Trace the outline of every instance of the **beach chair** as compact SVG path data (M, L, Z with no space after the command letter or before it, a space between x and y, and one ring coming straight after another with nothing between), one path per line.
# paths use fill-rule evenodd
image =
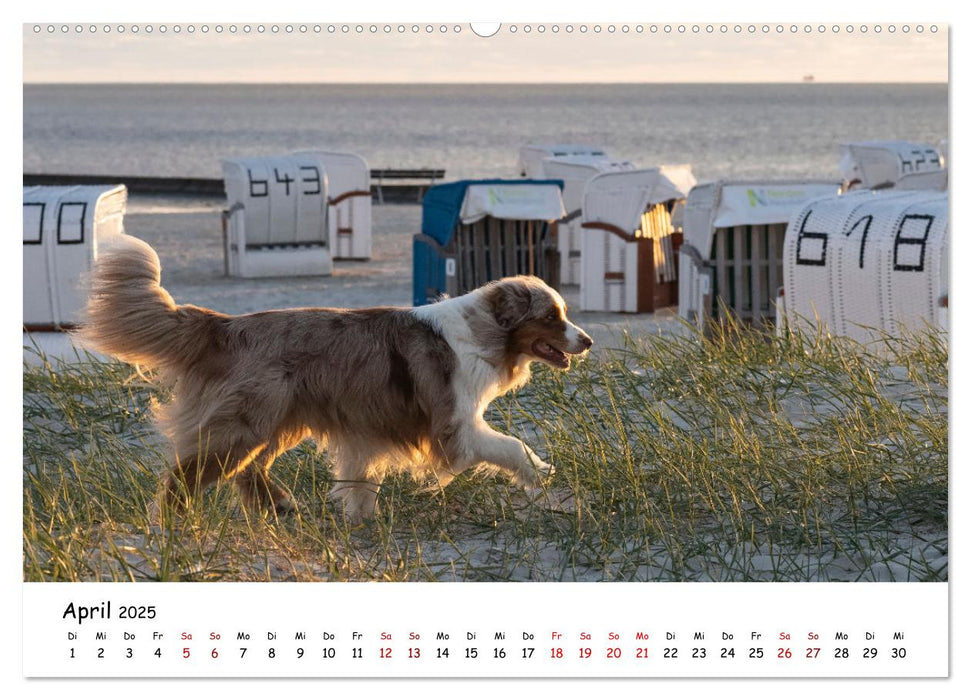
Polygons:
M904 329L919 330L928 325L946 329L948 278L948 194L936 191L857 191L840 196L828 196L807 202L790 222L786 232L783 253L784 294L779 309L780 331L785 327L821 328L826 332L866 342L880 337L881 332L894 336Z
M70 329L80 322L87 299L82 287L83 278L89 273L96 258L99 239L122 233L127 200L127 189L122 185L38 186L23 188L23 325L26 330L39 332Z
M634 170L636 166L631 162L614 160L604 155L572 155L549 158L542 161L543 177L547 179L555 179L564 181L563 197L567 215L558 225L557 245L560 256L560 283L564 285L580 285L581 265L581 216L583 205L584 188L589 180L600 173L627 171Z
M739 181L723 180L696 185L688 195L684 212L684 241L680 251L678 279L678 301L679 315L702 328L711 320L724 320L724 313L760 328L775 323L775 301L782 282L782 257L786 226L808 200L839 193L840 183L817 180Z
M608 157L606 151L601 147L577 144L528 144L519 148L519 162L518 167L521 176L530 179L544 179L543 161L550 158L558 158L574 156Z
M328 223L328 182L326 168L320 157L309 154L275 157L252 157L223 160L223 170L228 207L223 213L223 228L226 272L229 276L247 278L286 276L307 276L328 275L332 273L332 256Z
M683 234L671 217L696 182L689 165L676 165L650 169L602 173L592 178L585 185L581 222L580 291L581 310L646 313L677 303L677 257Z
M555 288L558 284L559 261L556 246L557 221L565 215L561 181L501 180L468 180L433 186L425 193L422 206L422 232L413 237L413 299L416 306L432 302L444 294L458 296L501 277L523 274L536 275Z
M880 189L901 187L907 189L932 189L943 191L947 186L947 176L940 149L932 146L896 140L853 142L840 145L839 169L844 179L843 191L855 189Z

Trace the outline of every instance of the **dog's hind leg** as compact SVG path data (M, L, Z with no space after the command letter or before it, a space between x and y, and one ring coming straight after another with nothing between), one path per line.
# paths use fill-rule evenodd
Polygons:
M296 505L292 495L271 480L269 473L273 463L279 455L297 445L308 435L304 433L279 435L245 466L233 476L235 484L245 504L252 508L260 510L273 510L280 515L296 511Z
M246 466L263 450L264 446L248 447L237 446L226 448L216 449L204 444L198 444L194 450L188 448L176 451L175 465L163 479L159 502L179 513L184 512L191 501L198 497L207 487L221 478L230 475Z
M208 457L199 455L182 458L176 456L175 465L163 478L158 498L159 505L175 513L183 513L188 509L189 505L204 489L218 478L218 469L210 469L208 462Z
M272 509L279 515L290 513L297 509L294 500L288 492L274 482L269 476L269 469L278 454L274 451L267 449L247 468L233 477L234 482L242 500L247 507L259 511Z

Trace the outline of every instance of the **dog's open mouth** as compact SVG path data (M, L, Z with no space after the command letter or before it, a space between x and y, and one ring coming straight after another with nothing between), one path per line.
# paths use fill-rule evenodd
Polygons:
M564 352L541 340L538 340L533 343L531 349L534 356L556 368L565 369L569 368L570 362L569 356Z

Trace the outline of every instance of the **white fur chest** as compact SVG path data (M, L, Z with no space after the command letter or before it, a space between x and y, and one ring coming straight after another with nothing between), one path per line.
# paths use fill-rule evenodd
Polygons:
M458 413L467 415L471 413L480 418L491 401L506 391L502 370L487 359L487 351L481 347L467 318L468 307L481 302L477 295L473 293L414 309L412 313L437 330L448 343L456 355L457 365L453 383Z

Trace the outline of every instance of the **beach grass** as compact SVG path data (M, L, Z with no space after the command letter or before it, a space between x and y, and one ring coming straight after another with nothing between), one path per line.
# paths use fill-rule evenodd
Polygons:
M412 581L944 581L948 575L948 358L946 334L927 329L869 345L803 332L773 338L748 327L728 324L703 335L692 330L627 340L623 347L576 362L568 374L537 367L527 388L495 402L486 417L495 428L523 438L558 469L544 489L531 495L490 472L466 473L443 490L398 474L384 483L375 520L352 529L325 500L333 481L327 455L308 442L278 459L272 474L297 497L299 512L282 518L245 511L230 486L215 486L183 516L157 510L158 476L167 468L165 444L152 427L151 406L165 395L130 366L85 356L68 363L51 360L35 349L23 375L24 502L23 574L26 581L281 581L285 580Z

